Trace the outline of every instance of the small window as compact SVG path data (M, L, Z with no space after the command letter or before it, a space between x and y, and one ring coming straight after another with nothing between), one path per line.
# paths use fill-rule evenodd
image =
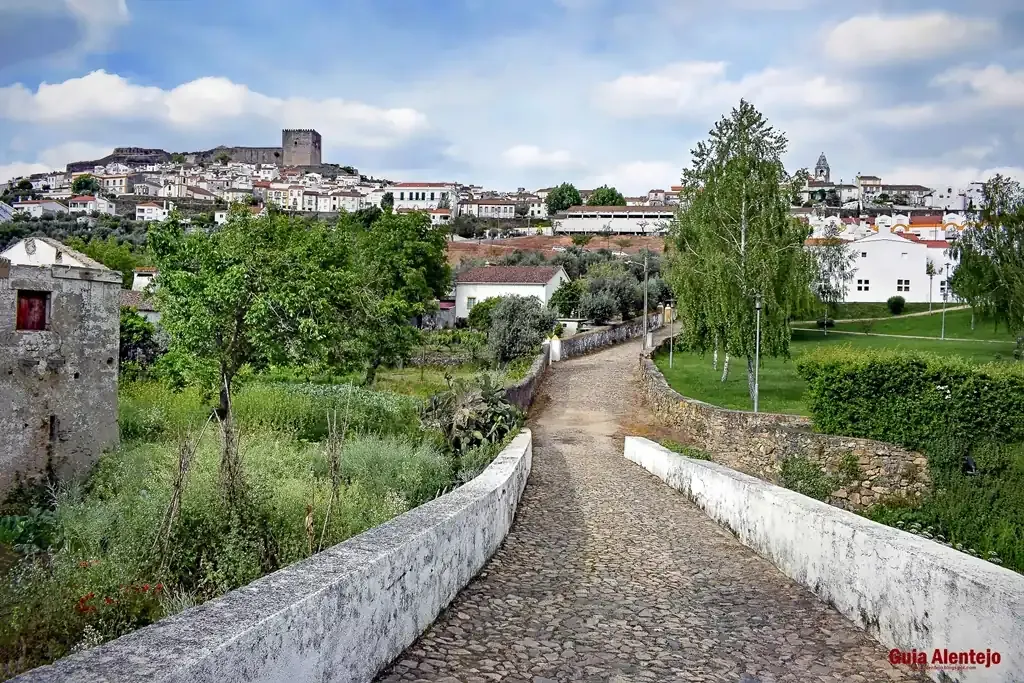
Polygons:
M17 297L16 330L41 331L48 329L50 313L50 294L46 292L18 290Z
M430 194L430 200L432 200L432 202L435 198L435 194L436 193L432 192Z
M869 291L869 280L865 279L857 279L857 291Z
M474 297L468 297L467 300L467 309L470 310L476 305L476 298Z
M405 199L404 194L404 192L400 192L399 200L403 200Z
M901 255L901 259L907 259L908 257L908 252L902 252Z
M867 256L867 252L861 252L861 256L862 258L866 258Z
M897 279L897 292L910 292L910 279Z

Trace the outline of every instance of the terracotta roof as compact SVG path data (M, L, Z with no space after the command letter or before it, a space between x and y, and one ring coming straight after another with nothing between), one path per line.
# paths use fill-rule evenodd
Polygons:
M934 214L930 215L911 215L909 218L910 225L939 225L943 223L942 216L941 214Z
M861 175L857 177L861 180L880 180L880 177L871 175Z
M69 199L70 202L88 202L95 201L95 196L83 195L81 196L76 196Z
M150 266L142 266L134 268L134 273L148 273L155 274L159 271L156 267Z
M560 267L538 266L490 266L471 269L459 275L457 282L462 283L490 283L513 284L547 284L560 269Z
M452 212L448 209L432 209L429 213L436 214L449 214Z
M881 186L883 191L887 190L897 192L911 192L930 191L930 188L920 185L912 185L886 184Z
M269 188L272 182L268 181L254 181L253 184L254 187L258 187Z
M151 203L139 203L136 208L143 207L162 208L159 204Z
M212 196L214 194L200 187L194 186L187 186L187 190L195 194L203 194Z
M156 312L157 310L151 298L147 293L139 291L122 289L120 293L121 303L121 307L130 307L142 312Z

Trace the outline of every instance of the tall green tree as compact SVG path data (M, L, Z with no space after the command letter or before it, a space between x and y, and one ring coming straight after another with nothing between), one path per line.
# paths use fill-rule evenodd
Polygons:
M742 99L739 105L716 123L707 140L699 142L682 177L682 207L671 230L669 279L676 294L683 323L684 341L700 352L721 348L728 355L746 358L750 396L754 394L755 304L761 302L761 356L788 356L790 336L788 320L792 312L808 304L813 270L811 257L803 250L808 228L790 216L788 180L781 158L788 144L784 135L774 129L752 105Z
M450 288L452 275L446 256L447 231L445 226L432 226L428 215L422 211L404 214L385 213L358 240L358 286L359 325L353 338L359 356L366 360L365 384L372 384L381 365L408 360L418 340L418 330L410 324L411 320L427 312L436 300L447 294Z
M245 491L231 401L242 369L277 364L337 363L344 352L360 309L355 294L362 285L353 266L354 246L350 231L338 230L319 222L307 223L278 212L255 218L248 210L233 210L226 223L215 230L186 232L178 216L152 226L148 237L160 275L160 286L156 292L161 312L161 325L169 336L169 351L186 369L185 376L219 399L216 410L223 438L221 466L222 484L230 509L239 510Z
M131 243L119 240L114 235L110 235L104 240L94 236L87 241L78 236L66 239L68 246L81 252L113 270L119 271L122 275L122 286L129 289L133 286L134 268L150 264L150 257L142 249L134 247Z
M815 271L814 290L825 309L825 317L834 317L838 305L844 301L848 291L850 280L856 270L854 266L856 256L853 252L848 241L842 239L839 235L840 229L835 223L829 223L824 232L811 252L814 257L816 267ZM827 323L822 327L826 336L828 327Z
M970 225L950 247L951 262L957 263L955 272L950 280L951 291L980 313L982 318L992 319L998 324L1005 324L1011 333L1019 335L1024 333L1024 191L1019 182L998 174L985 184L981 206L972 211Z
M382 197L380 206L381 210L387 213L391 213L393 209L394 205L394 196L392 192L386 192Z
M588 196L587 205L592 206L626 206L626 201L623 195L615 188L604 185L597 188Z
M90 174L84 174L74 179L72 186L72 193L75 195L96 195L100 190L100 186L98 180Z
M552 190L546 197L546 203L549 215L553 215L560 212L564 211L570 207L582 204L582 200L579 192L575 186L570 183L563 183Z

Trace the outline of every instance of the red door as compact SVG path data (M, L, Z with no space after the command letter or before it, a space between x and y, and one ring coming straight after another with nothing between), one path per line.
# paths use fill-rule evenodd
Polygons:
M46 330L46 310L49 293L41 292L18 291L17 301L16 330Z

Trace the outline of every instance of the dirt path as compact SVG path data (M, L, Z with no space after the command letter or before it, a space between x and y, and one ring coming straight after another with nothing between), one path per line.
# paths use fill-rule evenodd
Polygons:
M647 423L633 381L639 341L554 365L544 382L538 410L529 421L534 433L534 467L511 533L491 561L416 643L377 679L382 681L547 682L558 681L680 681L723 682L842 681L864 683L912 680L888 664L884 648L740 543L679 494L622 457L622 431Z

